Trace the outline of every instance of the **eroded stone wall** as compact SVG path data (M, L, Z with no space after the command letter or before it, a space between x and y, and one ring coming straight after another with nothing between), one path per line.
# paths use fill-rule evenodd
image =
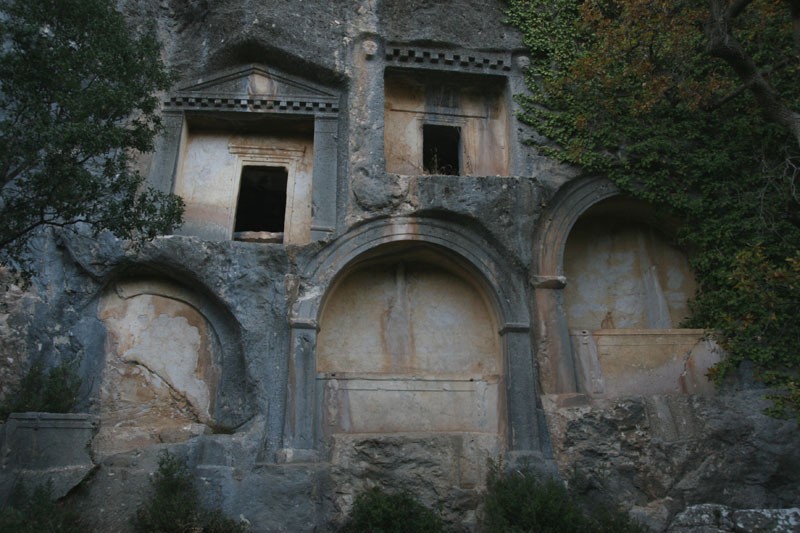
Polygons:
M214 425L215 404L220 372L221 351L216 333L197 309L175 297L177 291L162 283L154 282L118 283L101 301L99 315L107 329L105 365L99 397L101 428L92 445L96 453L109 454L122 452L158 443L181 441L210 430Z
M0 302L0 398L4 398L13 392L13 388L19 381L28 362L28 355L25 340L31 315L31 309L36 297L29 292L23 291L6 271L0 271L0 285L3 291L3 296Z
M547 397L545 403L554 449L561 471L579 492L603 496L612 494L656 532L669 526L675 514L687 506L701 501L743 509L797 506L796 482L800 469L800 441L795 422L770 419L760 411L766 406L761 391L728 391L716 396L700 395L644 395L604 402L575 402L575 398Z

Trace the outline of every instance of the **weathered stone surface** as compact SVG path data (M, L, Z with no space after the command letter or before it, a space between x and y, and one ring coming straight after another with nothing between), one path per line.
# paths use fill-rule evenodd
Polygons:
M0 427L0 507L5 503L8 496L18 483L30 490L35 487L49 485L55 498L61 498L80 483L96 466L90 454L90 443L97 430L98 422L95 417L85 414L15 413Z
M688 315L688 301L695 292L695 281L684 252L674 247L665 237L643 223L625 218L621 213L615 216L587 214L579 220L571 231L564 258L564 270L570 281L565 288L564 296L570 328L591 330L622 328L638 329L654 328L669 329L678 326Z
M441 43L454 44L477 49L521 49L521 41L519 35L508 26L502 23L504 19L504 9L501 3L470 0L459 4L457 8L451 4L445 4L432 0L388 0L381 3L380 17L385 24L385 33L390 40L409 42L435 40Z
M215 413L217 391L220 375L220 352L218 336L198 310L180 299L180 294L162 282L117 283L115 289L103 298L99 312L108 330L106 361L100 394L101 430L93 445L95 452L106 454L133 449L155 443L185 440L191 435L210 431Z
M571 339L578 373L588 393L594 397L615 398L634 395L673 394L714 394L715 386L707 377L710 368L724 356L718 345L708 338L705 331L688 329L600 329L591 331L583 330L571 330Z
M220 507L229 516L247 521L254 531L288 531L307 532L320 531L327 518L326 507L332 488L328 481L328 470L325 465L305 464L281 465L265 464L246 471L232 467L198 466L196 473L202 486L206 505Z
M506 80L501 77L468 77L453 75L426 75L419 72L407 73L388 71L385 76L384 115L384 128L386 171L406 175L431 175L452 174L466 176L509 175L508 108L504 95ZM445 142L448 137L454 142Z
M721 505L713 504L702 504L689 507L674 517L667 530L668 533L691 533L698 532L702 533L753 532L758 531L780 533L787 533L800 531L800 508L780 509L735 509Z
M78 507L90 530L126 533L132 531L132 520L138 508L152 493L151 476L157 471L160 454L168 452L187 462L203 505L223 511L229 517L249 523L252 531L318 531L327 519L331 490L326 465L303 464L285 465L258 462L266 428L264 417L258 417L234 435L207 435L176 445L153 445L103 458L96 471L70 499L70 503Z
M287 139L274 136L200 132L190 134L181 164L181 170L176 178L175 193L181 195L186 201L185 222L182 232L211 239L228 240L232 238L236 219L236 199L240 193L240 181L243 166L278 168L287 169L288 179L284 192L286 196L287 213L279 231L284 233L283 243L292 244L304 244L311 240L311 198L313 146L310 138L294 135Z
M563 473L573 471L583 490L603 493L627 505L635 515L646 518L650 526L660 529L667 525L670 516L688 505L711 502L738 508L775 507L798 505L797 482L800 472L800 439L793 421L777 421L760 413L765 404L759 391L740 391L712 396L645 396L572 407L558 407L558 398L546 398L544 403L556 457Z
M498 432L500 428L502 377L498 327L484 297L471 280L434 262L438 259L434 254L416 256L407 252L401 262L366 265L347 275L332 295L321 317L317 361L318 379L324 379L325 432L388 433L399 431L455 431Z
M0 398L4 398L11 392L18 382L28 361L28 355L25 340L32 316L32 311L36 297L32 291L25 291L11 279L11 275L4 270L0 270L0 288L3 292L0 302Z
M151 28L155 21L161 39L165 44L168 62L184 74L197 75L212 69L219 69L234 63L248 63L270 57L269 63L279 68L288 67L301 70L314 77L333 78L343 66L340 60L345 43L347 23L352 6L350 2L340 0L331 2L264 3L252 0L244 0L223 5L202 0L186 2L179 0L164 2L149 0L127 0L121 2L124 12L144 28Z
M502 440L495 435L472 433L456 433L452 434L350 435L340 434L334 436L332 444L332 466L331 476L336 492L332 495L335 509L341 516L349 511L357 495L364 491L377 486L390 491L408 491L430 508L441 510L443 516L458 528L473 529L477 522L476 511L488 466L487 460L496 460L503 452Z
M400 176L390 175L377 178L370 175L367 169L362 168L357 171L352 184L354 197L359 207L368 212L379 212L387 208L394 209L403 203L408 201L408 180Z

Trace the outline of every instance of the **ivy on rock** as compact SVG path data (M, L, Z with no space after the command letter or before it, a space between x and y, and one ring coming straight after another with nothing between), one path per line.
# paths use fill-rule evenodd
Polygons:
M526 80L531 93L517 97L523 109L520 119L534 127L546 140L531 142L543 153L580 168L588 175L605 175L628 194L655 204L682 221L678 241L688 252L699 286L687 325L711 330L729 356L712 369L712 376L720 383L745 361L751 362L758 378L772 390L770 415L800 417L800 111L800 1L750 0L697 2L690 0L510 0L509 21L521 30L532 57Z

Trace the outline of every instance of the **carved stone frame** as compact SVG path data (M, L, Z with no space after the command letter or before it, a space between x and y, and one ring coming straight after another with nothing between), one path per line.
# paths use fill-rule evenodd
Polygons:
M164 130L156 150L157 157L151 166L149 180L153 186L166 192L173 191L187 129L187 117L194 113L212 114L216 113L257 114L264 116L301 116L314 118L311 241L329 239L336 232L337 216L336 209L338 161L338 118L340 95L337 90L315 84L258 64L250 64L215 73L208 77L187 82L164 101L163 116ZM256 83L248 83L247 79L257 78L269 80L270 93Z
M482 283L498 317L505 373L506 439L509 453L541 455L548 447L543 416L539 407L530 332L530 321L523 274L508 264L488 242L456 225L437 219L402 218L373 221L363 225L322 249L306 269L300 295L291 312L290 325L291 329L289 375L283 447L276 455L279 462L302 462L319 460L327 450L322 439L321 420L321 390L317 390L316 367L316 347L318 322L325 296L331 289L339 274L346 272L350 264L371 250L388 243L412 242L436 245L474 273L478 282Z

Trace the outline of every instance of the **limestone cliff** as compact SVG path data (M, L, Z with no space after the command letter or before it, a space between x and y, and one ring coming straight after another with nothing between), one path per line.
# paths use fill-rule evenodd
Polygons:
M527 57L518 34L503 22L503 1L294 0L290 1L120 0L120 7L135 27L155 27L180 81L162 98L165 129L154 151L136 162L154 186L181 194L187 202L186 225L136 251L113 239L43 232L34 243L36 274L29 290L8 289L0 301L0 376L4 387L31 360L57 361L78 356L84 381L80 408L100 420L90 453L98 467L72 497L99 531L122 531L147 490L158 452L166 448L188 459L203 497L233 517L246 517L254 531L320 531L335 528L361 490L374 486L407 489L463 530L475 529L488 458L529 465L606 496L661 531L687 506L712 503L736 508L800 506L800 436L795 425L762 416L761 392L746 378L715 391L703 374L723 354L698 331L677 328L694 287L684 252L670 244L675 227L648 207L623 197L611 184L557 164L523 142L537 133L516 121L513 94L523 92ZM22 466L5 453L1 481L7 483Z

